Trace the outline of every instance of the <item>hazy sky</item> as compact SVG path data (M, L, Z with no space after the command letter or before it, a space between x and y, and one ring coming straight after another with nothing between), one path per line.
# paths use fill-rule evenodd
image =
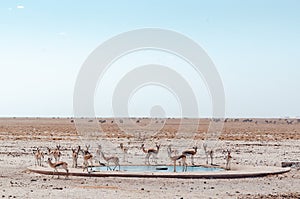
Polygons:
M101 1L48 0L43 1L23 0L2 0L0 6L0 93L0 116L73 116L73 92L77 75L83 62L94 49L104 41L120 33L138 28L153 27L173 30L182 33L197 42L207 53L215 64L223 81L226 97L226 117L271 117L300 116L300 1L296 0L269 1L265 0L233 1L163 1L159 0ZM98 116L112 116L110 94L114 89L114 82L122 77L122 73L118 73L118 67L129 66L148 62L160 60L172 59L175 68L183 74L188 79L196 93L199 105L200 116L209 116L211 112L211 105L209 97L202 80L194 79L193 72L188 69L188 65L179 60L175 60L165 55L146 52L141 54L130 55L115 63L108 76L103 81L104 90L97 90L95 108ZM180 116L180 107L172 94L152 86L138 92L132 97L129 107L132 116L148 115L152 106L159 104L164 107L167 116Z

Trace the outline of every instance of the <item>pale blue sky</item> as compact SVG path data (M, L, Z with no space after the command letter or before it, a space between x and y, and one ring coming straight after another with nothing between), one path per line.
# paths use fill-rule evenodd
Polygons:
M1 69L0 78L0 116L73 116L73 90L77 75L83 62L92 51L105 40L120 33L134 29L152 27L170 29L186 35L201 45L214 62L224 83L226 98L226 117L269 117L300 116L300 4L298 0L266 1L169 1L154 0L148 1L137 0L123 1L81 1L67 0L61 1L5 0L0 3L0 65ZM154 102L149 101L149 96L155 95L155 89L148 87L143 95L137 93L136 100L130 106L132 115L148 115L147 107ZM165 104L168 116L176 116L178 112L175 101L169 103L167 93L160 103L155 99L155 103ZM209 100L205 99L209 96L205 94L199 102L202 111L200 116L209 116L211 111ZM96 111L99 116L110 116L111 111L107 108L102 111ZM101 104L94 107L101 109ZM147 95L148 101L142 98Z

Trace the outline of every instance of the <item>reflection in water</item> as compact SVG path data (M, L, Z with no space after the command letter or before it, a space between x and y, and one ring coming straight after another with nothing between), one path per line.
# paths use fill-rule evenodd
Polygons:
M173 172L173 166L121 166L121 171L138 172ZM218 168L210 168L198 166L188 166L187 168L187 172L212 172L221 171L224 169ZM102 166L100 167L96 167L92 168L92 171L107 171L107 167L106 166ZM176 166L177 172L182 172L182 166Z

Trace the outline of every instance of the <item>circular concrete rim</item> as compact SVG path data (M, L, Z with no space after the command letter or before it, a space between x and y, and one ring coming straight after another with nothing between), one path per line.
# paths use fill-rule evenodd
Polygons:
M94 172L92 173L82 172L82 169L78 169L72 168L69 169L69 176L95 177L126 177L149 178L187 178L192 179L201 178L216 179L239 178L244 178L261 177L265 176L270 175L282 174L290 171L292 168L285 168L270 166L242 166L237 170L231 170L227 171L225 170L221 171L207 172L182 172L178 173L174 172L169 173L149 172L138 172L110 171ZM53 175L53 169L49 168L42 167L38 167L31 166L33 167L28 167L28 170L35 173L49 175ZM60 175L65 176L67 172L59 172L54 175Z

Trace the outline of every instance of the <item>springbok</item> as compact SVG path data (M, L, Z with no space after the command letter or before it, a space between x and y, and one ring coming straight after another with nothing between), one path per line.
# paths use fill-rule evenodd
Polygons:
M214 153L213 149L209 148L208 149L207 143L203 143L203 147L205 152L206 158L206 164L208 164L208 160L210 156L211 161L211 165L213 165L213 157Z
M194 149L189 149L182 152L182 154L187 156L191 156L191 161L193 166L194 164L194 156L196 155L197 151L197 146L196 146L194 147L192 148Z
M120 143L120 147L123 153L123 161L126 162L128 161L127 156L129 148L130 147L126 147L122 144L124 143Z
M72 168L77 168L78 164L78 156L81 149L81 148L79 145L76 150L76 148L72 148L72 157L73 161Z
M83 162L83 172L86 168L88 172L88 165L89 167L88 161L90 161L90 166L93 166L92 159L93 159L93 155L89 152L90 145L86 145L86 150L82 150L81 148L81 153L82 151L84 161Z
M184 171L182 172L187 171L186 155L182 154L183 155L178 155L172 156L172 150L170 144L167 149L168 155L168 156L173 162L174 168L174 172L176 172L176 161L182 159L183 166L182 171Z
M68 164L65 162L61 162L63 161L53 163L51 162L51 158L48 158L48 163L50 167L54 169L53 174L52 178L53 176L54 178L55 171L58 175L58 179L59 178L59 174L57 169L64 169L66 172L66 179L68 176L69 172L68 168Z
M60 150L61 146L60 145L56 145L56 149L52 150L48 147L47 147L49 155L52 155L54 158L56 163L57 162L60 160L61 154Z
M151 155L156 157L159 151L160 147L161 146L156 144L156 149L152 148L146 149L145 148L143 143L141 146L142 151L145 153L146 153L145 162L146 165L150 165L150 160L149 160Z
M227 151L226 160L226 170L230 170L231 168L231 160L232 158L231 153L228 149Z
M41 148L37 148L36 152L34 153L35 161L35 166L42 166L42 160L44 157L44 153L39 149Z
M103 159L107 162L106 167L107 165L107 170L109 169L114 171L118 166L119 170L120 170L119 158L116 156L105 156L105 154L103 153L101 145L99 143L97 151L97 156L100 155L98 156L102 156ZM109 165L110 161L111 162L115 164L115 166L112 170L111 167ZM100 161L99 159L99 164L102 165Z

